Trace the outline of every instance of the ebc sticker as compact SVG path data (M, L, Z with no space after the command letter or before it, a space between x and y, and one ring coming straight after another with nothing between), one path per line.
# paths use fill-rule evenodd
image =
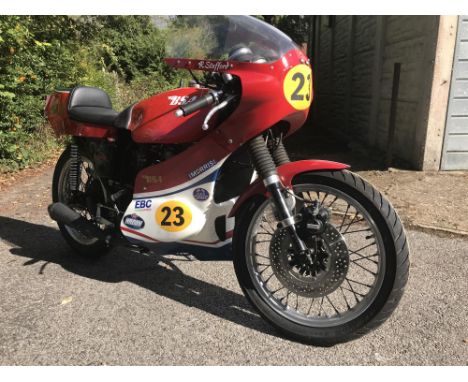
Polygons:
M290 105L297 110L304 110L310 107L312 99L312 74L311 69L308 65L300 64L290 69L286 75L283 84L284 96Z
M143 199L139 200L136 200L135 203L135 209L150 209L152 205L152 200L150 199Z
M196 200L201 201L206 201L209 197L209 193L206 189L202 188L197 188L193 191L193 195Z
M156 217L156 223L164 230L171 232L176 232L181 231L187 228L190 224L192 220L192 214L190 208L185 204L179 201L175 200L171 200L164 203L159 206L156 212L155 219Z
M126 215L123 220L124 224L130 228L136 229L137 230L142 229L145 225L145 223L143 219L136 214L132 214L130 215Z

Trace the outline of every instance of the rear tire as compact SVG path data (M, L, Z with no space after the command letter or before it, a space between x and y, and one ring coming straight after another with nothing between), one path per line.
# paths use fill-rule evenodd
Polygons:
M236 274L243 292L251 303L265 319L289 337L307 343L322 346L327 346L355 339L371 331L383 323L396 308L401 297L408 278L409 266L409 249L404 230L399 217L389 202L375 188L358 176L348 171L329 171L304 174L294 178L294 187L316 186L334 189L358 202L375 226L384 254L379 268L382 275L379 282L374 284L373 296L362 311L355 307L346 312L350 317L347 322L339 313L336 319L327 321L328 317L307 321L308 317L296 319L291 313L287 299L284 310L279 309L272 296L267 298L264 291L269 281L262 283L255 274L249 253L252 249L251 239L252 226L260 211L269 201L263 198L253 199L238 213L233 240L234 265ZM300 290L297 299L302 298ZM270 254L273 248L270 243ZM252 251L256 252L256 246Z
M104 239L93 238L89 238L62 224L58 223L59 230L66 241L75 253L88 258L97 258L103 255L109 251L110 247ZM55 167L52 185L52 198L53 202L61 202L68 205L67 195L65 188L65 182L68 182L68 175L71 161L70 158L70 146L61 155ZM91 164L91 161L82 155L79 161L85 161Z

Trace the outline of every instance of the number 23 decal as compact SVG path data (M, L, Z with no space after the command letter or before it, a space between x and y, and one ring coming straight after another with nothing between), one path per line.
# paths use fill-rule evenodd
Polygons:
M310 107L312 96L312 74L309 66L302 64L290 69L285 78L283 85L284 95L289 104L298 110L304 110Z
M171 208L167 206L164 206L161 211L165 213L165 217L161 220L161 226L169 226L173 225L177 227L183 225L185 221L184 216L183 218L184 213L184 209L181 207L174 207L172 211ZM171 216L172 212L176 213L175 214L175 218L172 222L168 220Z
M156 221L159 226L163 229L170 232L175 232L180 231L188 227L192 219L192 215L189 207L183 203L179 201L169 201L160 205L156 212Z

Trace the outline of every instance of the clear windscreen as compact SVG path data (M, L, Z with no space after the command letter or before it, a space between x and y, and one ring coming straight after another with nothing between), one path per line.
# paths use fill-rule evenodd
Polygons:
M166 51L167 57L221 60L228 60L263 63L276 61L289 51L293 49L298 49L297 45L285 34L267 23L250 16L175 16L172 20L168 32Z

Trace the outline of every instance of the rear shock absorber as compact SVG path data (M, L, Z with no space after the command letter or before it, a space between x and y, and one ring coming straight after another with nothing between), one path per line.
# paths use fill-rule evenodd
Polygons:
M249 143L249 151L254 167L265 186L272 196L280 221L281 227L286 228L291 236L292 241L297 250L304 251L307 249L305 245L296 232L295 220L286 202L285 197L283 194L283 186L278 175L274 161L270 153L262 136L261 135L252 139Z
M76 144L72 144L70 148L70 162L69 179L69 183L70 189L72 192L77 191L78 187L79 164L79 154L78 147Z

